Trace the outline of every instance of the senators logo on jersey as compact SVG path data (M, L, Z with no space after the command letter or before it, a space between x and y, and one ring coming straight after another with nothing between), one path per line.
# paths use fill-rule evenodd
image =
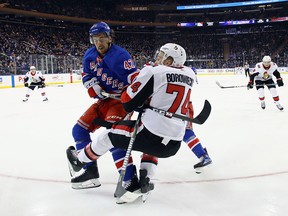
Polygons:
M266 80L270 78L270 76L268 72L266 70L263 74L263 79Z

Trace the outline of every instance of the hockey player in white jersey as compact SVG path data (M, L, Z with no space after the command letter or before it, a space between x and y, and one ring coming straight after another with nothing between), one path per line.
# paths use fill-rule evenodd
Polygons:
M275 76L277 80L276 81L278 86L280 87L284 85L283 80L281 77L280 73L279 73L277 64L271 61L271 57L269 56L264 56L262 60L262 62L257 63L253 71L250 76L250 79L247 86L248 90L253 88L254 79L255 81L256 87L258 94L259 99L261 103L261 109L265 109L266 106L265 101L264 86L265 84L268 88L273 98L275 104L279 110L283 110L284 109L279 102L279 96L277 91L275 82L273 80L273 76Z
M23 100L23 102L27 102L29 98L32 91L35 90L36 87L38 87L43 99L43 101L48 101L44 88L45 88L45 79L43 75L40 71L36 71L36 70L35 66L31 66L30 69L31 70L27 72L24 78L24 86L28 88L27 89L25 97Z
M202 146L201 142L194 132L192 122L187 122L185 134L183 140L187 145L188 147L200 161L193 166L195 170L196 173L199 174L203 172L212 162L212 160L209 155L207 151L207 149ZM191 101L188 102L188 103L186 116L192 119L194 116L194 109ZM166 61L162 63L158 61L154 62L150 62L144 65L145 66L154 66L158 64L163 64L167 66L169 66L173 63L170 61ZM191 73L192 71L195 75L195 81L198 85L197 75L197 71L195 67L191 67ZM157 163L152 164L152 166L158 165L157 164ZM153 162L157 158L152 158L154 159Z
M185 133L186 126L186 122L181 119L166 116L149 108L154 107L173 113L186 116L188 109L188 104L190 100L191 89L195 81L195 74L191 72L191 68L185 67L184 64L186 60L186 51L180 46L173 43L168 43L161 47L160 51L157 56L156 65L144 67L134 81L122 92L121 99L124 108L128 113L136 110L140 107L146 111L142 114L137 133L133 146L133 150L139 151L152 156L150 157L166 158L175 155L179 149ZM125 120L113 124L112 129L104 131L94 140L76 155L70 154L68 158L72 167L76 170L90 162L96 160L113 147L127 149L136 121L132 120ZM141 162L140 169L140 175L139 186L142 193L145 193L154 188L150 181L155 172L155 167Z

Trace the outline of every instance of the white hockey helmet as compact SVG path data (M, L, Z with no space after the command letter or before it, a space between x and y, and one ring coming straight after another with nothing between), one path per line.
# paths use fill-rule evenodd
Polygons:
M168 57L172 57L173 58L173 62L171 66L178 67L182 67L184 64L186 60L186 53L185 49L181 46L177 44L173 43L168 43L164 45L159 49L164 53L164 55L162 61L162 62L168 58Z
M269 67L269 66L271 62L271 57L269 56L264 56L262 60L263 63L265 67Z
M36 67L35 66L31 66L30 69L31 70L36 70Z

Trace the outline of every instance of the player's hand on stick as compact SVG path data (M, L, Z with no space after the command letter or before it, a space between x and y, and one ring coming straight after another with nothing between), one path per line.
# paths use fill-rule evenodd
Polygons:
M278 78L277 81L277 85L280 87L284 85L283 80L282 78Z
M84 83L84 86L87 88L89 96L92 98L96 98L105 99L108 98L100 93L103 91L103 90L101 86L99 84L98 80L95 78L93 78L89 80Z
M25 82L24 85L26 87L30 86L29 85L28 82Z

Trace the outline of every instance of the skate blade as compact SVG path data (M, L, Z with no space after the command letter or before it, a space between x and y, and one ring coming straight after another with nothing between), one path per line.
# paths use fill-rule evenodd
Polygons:
M122 195L123 196L117 198L116 201L117 204L121 204L130 203L135 201L140 197L143 195L140 190L140 189L137 190L133 192L127 191Z
M280 111L284 111L284 108L282 107L278 107L277 105L277 107Z
M72 183L72 188L77 190L86 189L94 188L102 186L101 185L101 184L99 180L100 179L91 179L84 182L78 183Z
M68 166L69 172L71 177L74 177L76 172L74 170L72 166L68 160Z
M148 198L151 193L152 192L148 192L142 195L142 202L145 203L146 202Z
M213 163L210 163L202 167L195 168L195 170L196 174L200 174L208 170L212 164Z

